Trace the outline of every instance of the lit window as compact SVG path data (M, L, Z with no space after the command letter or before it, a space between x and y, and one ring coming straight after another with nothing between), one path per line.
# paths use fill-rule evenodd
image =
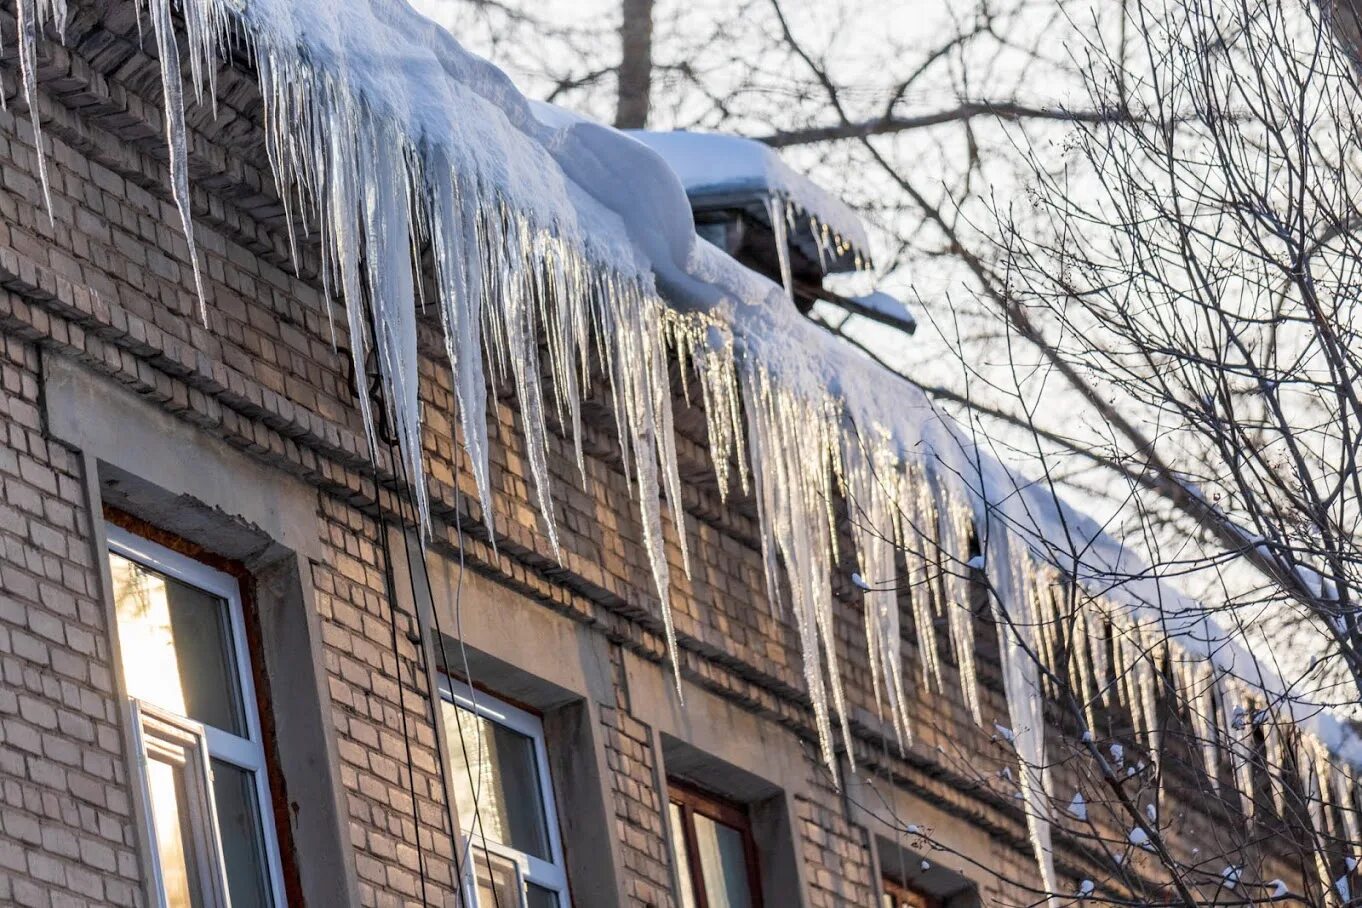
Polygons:
M942 903L941 899L935 897L903 885L894 880L886 878L882 881L882 908L941 908Z
M447 678L442 682L443 716L449 748L449 774L466 847L460 859L474 908L569 908L567 886L543 738L542 724L538 717Z
M239 585L233 577L113 526L108 526L109 563L123 673L132 702L135 734L141 755L141 779L148 807L150 841L154 843L156 883L168 908L252 908L284 905L260 727L246 650Z
M683 908L759 908L761 903L757 873L756 850L747 811L739 805L715 798L672 779L669 783L669 814L674 864L677 870Z

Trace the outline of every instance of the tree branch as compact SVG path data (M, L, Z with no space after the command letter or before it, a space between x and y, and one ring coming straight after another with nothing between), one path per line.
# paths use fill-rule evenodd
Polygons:
M1066 122L1105 123L1131 119L1130 112L1121 109L1071 110L1060 107L1037 107L1010 101L983 101L966 101L953 108L912 116L887 115L866 121L840 123L794 130L783 130L757 139L771 147L786 147L832 141L855 139L915 130L952 122L964 122L980 117L990 117L1006 121L1043 120Z

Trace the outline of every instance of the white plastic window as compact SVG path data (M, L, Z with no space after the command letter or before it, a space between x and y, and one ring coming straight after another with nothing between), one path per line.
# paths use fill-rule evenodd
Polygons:
M239 585L234 577L109 524L109 563L122 669L132 702L141 782L148 807L148 835L155 848L155 893L163 908L278 908L285 905L261 732L246 645Z
M448 770L464 844L460 859L470 903L477 908L570 908L556 813L549 776L541 721L537 717L451 679L442 680L443 718L449 744Z

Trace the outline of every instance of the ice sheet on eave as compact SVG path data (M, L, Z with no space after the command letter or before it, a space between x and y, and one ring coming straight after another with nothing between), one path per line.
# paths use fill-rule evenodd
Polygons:
M684 131L656 132L639 130L628 133L657 152L676 174L689 196L697 199L749 193L761 197L773 195L784 199L838 235L849 245L865 255L869 249L865 227L858 214L839 198L786 164L772 148L759 142L738 136Z

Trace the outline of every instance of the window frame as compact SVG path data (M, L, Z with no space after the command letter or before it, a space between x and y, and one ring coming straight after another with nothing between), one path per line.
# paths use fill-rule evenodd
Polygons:
M139 756L139 770L145 775L151 757L149 751L154 747L167 754L177 750L181 751L187 780L193 784L188 804L196 830L193 836L201 888L210 908L226 908L227 878L212 788L210 759L203 725L135 698L130 698L134 738ZM157 897L164 903L165 888L152 800L148 784L143 790L149 800L147 830L156 858L153 862Z
M214 847L221 872L222 893L215 894L219 904L226 904L226 871L212 786L211 759L217 759L252 774L270 895L276 908L287 908L281 855L276 828L268 765L246 629L240 583L236 577L166 547L115 524L105 522L106 558L113 553L222 600L226 608L232 666L235 670L247 737L242 737L180 715L128 694L137 749L136 781L144 796L149 798L143 717L149 715L186 732L197 730L206 745L202 757L208 764L207 787ZM153 896L160 905L165 898L153 819L149 809L142 823L151 853L156 889ZM111 589L109 595L113 608L114 630L117 634L117 606Z
M681 809L681 824L685 837L685 854L687 867L676 869L679 884L683 871L690 880L696 908L708 908L708 900L704 885L703 870L699 861L699 845L693 815L697 813L739 832L743 845L748 887L753 908L763 908L763 897L759 856L749 811L745 805L711 794L683 780L669 777L667 781L667 805L675 804ZM674 844L671 850L673 862L678 854Z
M549 769L542 718L445 674L438 677L441 700L524 736L532 742L538 778L538 787L552 862L487 839L483 834L476 843L472 831L462 829L462 818L454 817L459 823L460 848L464 856L466 897L470 905L478 905L473 875L477 870L472 863L474 848L482 848L515 864L520 883L532 883L551 891L557 896L559 908L571 908L571 900L557 814L556 801ZM451 771L447 764L443 771Z

